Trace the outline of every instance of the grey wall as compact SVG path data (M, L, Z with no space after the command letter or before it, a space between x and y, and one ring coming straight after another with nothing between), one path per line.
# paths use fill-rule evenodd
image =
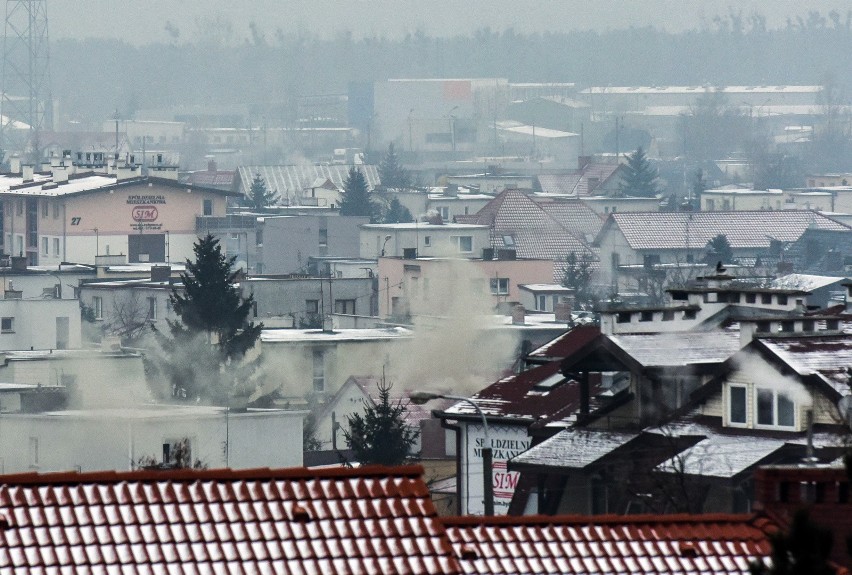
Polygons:
M298 215L298 216L265 217L262 226L262 247L258 249L259 273L270 274L285 274L302 272L310 256L326 256L359 257L360 225L369 223L369 218L349 216L326 216ZM321 245L321 232L325 228L326 246Z
M310 319L310 311L306 305L306 300L316 300L319 312L327 315L334 312L335 306L333 302L354 301L354 310L350 310L347 303L346 313L353 313L359 315L376 315L375 278L299 278L293 279L256 277L244 280L242 284L245 295L253 294L257 303L257 322L267 317L287 316L292 314L295 318L295 325L299 325L299 319Z

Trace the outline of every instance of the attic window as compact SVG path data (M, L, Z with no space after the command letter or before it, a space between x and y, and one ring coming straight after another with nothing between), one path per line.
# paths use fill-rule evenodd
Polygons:
M747 293L745 296L745 302L749 304L753 304L756 303L756 294L754 293Z
M779 294L777 297L777 301L778 305L787 305L788 303L788 297L787 295Z
M643 322L648 322L653 321L653 311L642 311L640 315L640 321Z
M826 320L826 329L828 330L835 331L839 329L839 320L835 319L830 319Z
M535 390L544 391L550 391L552 390L566 381L565 377L562 373L558 372L533 385Z
M696 310L694 309L688 309L683 311L683 319L689 320L697 318L696 317Z
M616 322L619 323L630 323L631 321L632 314L628 312L620 312L616 314Z
M513 235L504 235L502 236L503 242L505 247L515 247L516 243Z
M662 314L662 321L673 321L674 319L674 311L672 310L664 310Z

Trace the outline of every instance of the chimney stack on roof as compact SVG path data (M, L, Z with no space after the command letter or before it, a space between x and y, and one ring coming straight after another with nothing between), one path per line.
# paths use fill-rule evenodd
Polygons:
M554 309L555 317L555 321L559 322L570 323L573 309L573 297L568 296L563 298L556 304Z
M512 309L512 325L525 325L525 309L523 305L515 305Z
M22 178L24 182L32 182L34 178L34 166L30 164L23 164L21 167Z

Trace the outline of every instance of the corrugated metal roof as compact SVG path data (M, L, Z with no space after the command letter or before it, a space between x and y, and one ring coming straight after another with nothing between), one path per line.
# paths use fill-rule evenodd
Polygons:
M240 193L248 196L252 181L258 173L264 180L267 188L280 194L281 201L288 200L290 205L299 205L302 195L302 191L308 188L318 179L329 180L341 190L352 166L362 172L370 190L379 184L378 167L374 165L337 165L301 164L299 165L265 166L238 166Z

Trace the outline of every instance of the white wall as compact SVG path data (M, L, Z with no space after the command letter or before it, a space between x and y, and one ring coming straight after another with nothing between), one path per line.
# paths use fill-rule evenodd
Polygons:
M81 348L81 321L78 301L74 300L62 299L27 300L21 299L0 300L0 318L12 318L11 330L0 331L0 350L57 349L57 318L67 318L69 329L67 344L67 349Z

